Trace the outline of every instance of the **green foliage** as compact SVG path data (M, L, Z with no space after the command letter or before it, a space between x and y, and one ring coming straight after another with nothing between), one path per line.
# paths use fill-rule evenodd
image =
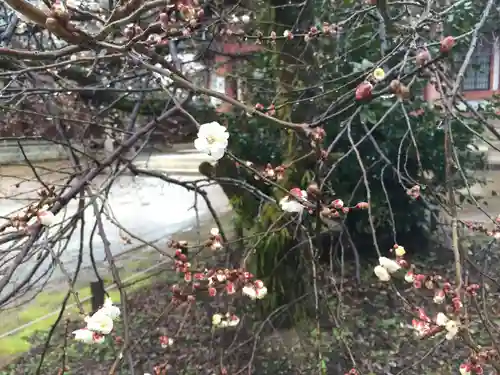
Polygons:
M368 189L377 238L382 249L388 248L396 241L403 244L410 243L424 249L427 240L435 229L435 214L443 200L448 181L456 190L465 186L464 176L471 186L475 181L470 171L484 166L484 160L467 147L475 141L474 132L481 133L482 125L475 119L457 111L457 118L446 118L443 113L427 103L423 97L424 87L429 83L428 76L418 73L412 59L405 63L411 34L392 27L386 28L387 38L381 41L378 17L348 17L364 6L350 1L335 2L335 13L330 2L319 2L311 12L319 30L322 22L335 23L350 18L352 23L344 24L345 32L338 37L312 39L308 44L301 38L278 42L276 47L258 55L238 72L249 84L252 92L247 99L248 104L276 105L278 118L296 123L316 121L327 131L324 147L336 142L332 151L342 158L338 163L328 162L320 178L327 178L326 185L350 206L367 199ZM230 150L243 159L262 165L270 163L274 166L294 160L310 150L308 143L296 138L287 131L268 124L266 120L237 112L227 115L231 137ZM301 240L294 235L295 222L277 233L267 233L265 240L257 244L254 258L257 274L266 278L271 290L282 295L273 295L269 303L274 307L290 301L304 291L310 282L305 274L301 275L302 282L292 281L304 261L302 256L289 255ZM236 211L244 218L245 226L259 234L280 220L281 212L267 207L258 211L258 221L255 215L255 199L240 201ZM347 214L346 224L352 239L368 253L373 253L372 235L366 211ZM364 104L353 100L355 87L378 65L389 73L382 87L377 86L372 100ZM303 190L316 174L315 160L305 159L288 171L284 187L300 186ZM460 7L450 10L445 29L453 34L470 30L473 20L470 14L480 15L474 5L473 10ZM454 156L458 162L449 180L445 170L445 127L448 123L452 132ZM388 93L388 82L397 78L410 87L411 97L403 101ZM423 199L414 200L409 198L406 190L417 184L421 186ZM286 26L286 20L295 19L293 9L285 16L277 13L275 23ZM264 192L278 199L282 194L267 186ZM391 17L401 17L401 9L390 9ZM437 44L430 47L432 57L439 54ZM485 116L496 116L491 109L484 109ZM257 79L252 78L257 70L262 75ZM377 62L389 55L382 65ZM279 49L287 51L277 57ZM294 293L289 290L292 285L297 289ZM333 163L336 169L328 171Z

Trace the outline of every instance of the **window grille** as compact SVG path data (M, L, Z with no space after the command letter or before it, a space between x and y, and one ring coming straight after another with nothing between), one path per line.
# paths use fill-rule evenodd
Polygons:
M467 67L462 83L462 91L477 91L490 90L491 84L491 71L492 55L493 51L491 43L482 42L477 45ZM458 72L465 58L467 51L457 54L456 63L456 72Z

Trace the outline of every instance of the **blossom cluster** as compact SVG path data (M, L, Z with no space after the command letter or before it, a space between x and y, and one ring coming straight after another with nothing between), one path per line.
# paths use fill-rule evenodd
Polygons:
M421 189L419 185L415 185L408 189L407 188L406 194L410 197L414 199L418 199L420 197L420 193Z
M306 208L311 215L316 207L314 200L318 199L319 189L316 184L313 183L308 186L307 190L302 190L299 188L292 188L287 195L280 200L279 205L283 211L293 213L301 213ZM367 209L369 205L367 202L358 202L354 207L346 207L342 199L335 199L329 204L322 204L320 212L320 216L327 219L331 219L341 217L342 214L346 214L355 209Z
M384 80L386 76L385 72L381 67L377 67L355 89L355 99L358 101L369 101L372 97L373 89L375 84ZM410 91L408 87L398 80L395 79L390 82L389 87L391 92L401 99L407 99L410 95ZM416 53L415 60L416 65L421 68L431 61L431 57L427 48L423 48ZM453 36L445 36L440 43L440 51L442 54L446 54L450 53L455 44L455 40Z
M433 301L437 304L442 304L449 296L451 303L445 307L447 313L452 314L453 319L441 312L437 314L434 320L429 317L422 308L418 308L418 318L413 319L412 325L417 335L421 337L431 336L444 330L446 331L446 338L449 340L453 339L459 331L460 326L459 315L461 311L462 305L460 297L452 287L450 282L444 282L440 276L436 275L427 276L422 274L415 274L408 263L404 258L406 251L403 246L395 245L393 250L397 258L393 259L385 257L380 257L378 265L374 267L374 274L382 281L390 281L393 275L399 275L403 274L403 278L407 283L411 283L415 289L423 288L434 291ZM474 284L468 287L467 292L474 293L477 289Z
M220 328L233 327L238 325L240 321L240 319L234 314L228 313L224 314L225 315L217 313L212 315L212 324L213 328Z
M249 161L245 162L246 167L252 167L258 171L259 173L253 176L255 180L260 180L262 176L269 180L274 182L278 182L284 179L285 173L287 166L282 164L278 166L274 167L269 163L263 168L255 167L253 163ZM236 163L236 167L240 167L240 163Z
M495 227L492 229L488 229L484 224L480 223L476 223L469 221L467 221L463 222L464 226L469 230L482 233L497 240L500 240L500 214L495 220Z
M23 230L28 232L34 227L38 225L46 226L50 226L54 224L56 220L54 213L50 210L51 206L56 199L55 185L50 187L37 190L38 202L30 205L26 208L10 217L10 221L8 225L3 227L4 230L13 231Z
M86 327L73 331L74 339L88 344L101 344L105 342L105 336L110 334L112 332L114 325L113 321L119 318L120 314L120 310L117 306L113 305L112 300L108 297L101 308L91 316L85 317Z
M379 264L374 267L374 272L378 279L384 282L390 281L394 278L403 280L414 288L432 292L432 301L437 305L444 306L443 311L438 311L432 319L422 307L415 307L415 316L412 320L412 327L417 337L422 338L431 337L444 332L446 340L453 340L459 334L463 327L465 313L463 308L462 297L467 296L475 296L480 288L479 284L470 283L459 288L439 275L427 275L415 272L415 268L405 259L405 248L396 244L391 250L396 258L380 257ZM483 369L481 364L497 353L491 349L484 349L477 355L472 356L459 367L461 375L482 374Z
M216 268L200 270L194 270L191 263L188 260L188 243L185 241L171 241L169 246L175 249L174 254L175 259L174 266L177 272L182 273L182 278L185 285L176 284L172 286L172 302L178 304L184 302L191 302L195 301L195 294L203 291L207 292L209 296L214 297L218 295L236 295L240 292L242 295L254 300L263 299L268 293L267 288L261 280L255 280L254 275L247 271L241 268L236 269L220 268ZM212 317L212 324L214 328L223 328L235 326L239 323L239 319L235 314L228 313L224 314L214 314ZM203 245L212 249L222 247L219 229L213 228L210 232L209 239Z

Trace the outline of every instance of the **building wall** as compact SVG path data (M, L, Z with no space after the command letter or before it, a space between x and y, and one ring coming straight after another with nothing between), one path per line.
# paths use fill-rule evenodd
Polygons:
M223 53L215 56L215 61L216 69L214 69L210 75L209 82L209 86L212 90L223 93L232 98L237 98L237 86L230 84L230 76L233 70L232 62L230 62L231 58L229 55L245 54L258 51L261 47L259 45L251 44L229 43L225 43L223 46ZM220 112L227 112L231 109L232 105L221 101L215 98L212 98L212 103L217 106L217 110Z
M489 72L490 75L489 90L464 90L463 93L466 99L470 100L472 102L490 98L494 94L500 93L500 41L494 41L491 45L490 63ZM432 101L439 98L439 94L432 84L428 84L424 93L426 99ZM475 69L475 67L470 65L467 70Z

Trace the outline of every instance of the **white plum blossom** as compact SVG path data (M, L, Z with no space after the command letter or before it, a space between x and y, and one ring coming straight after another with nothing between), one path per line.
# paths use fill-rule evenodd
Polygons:
M226 281L227 278L225 274L223 273L217 273L215 277L216 277L217 281L221 283L225 281Z
M255 289L252 285L247 285L242 288L242 291L243 295L249 296L250 298L255 299L256 294Z
M391 277L389 273L386 268L385 268L380 265L378 265L374 267L374 272L378 279L382 281L388 281L392 278Z
M113 329L113 320L107 315L100 310L99 310L90 317L86 317L85 320L87 324L87 329L94 332L105 335L109 334Z
M212 237L212 241L210 246L211 250L218 250L222 248L222 243L220 239L220 232L218 228L212 228L210 232L210 234Z
M228 145L229 134L226 128L217 122L209 122L201 125L198 131L197 138L194 142L194 145L197 150L210 156L217 161L222 158Z
M394 273L400 270L401 268L401 266L395 261L386 257L381 257L380 256L379 261L380 266L384 267L390 274Z
M51 226L55 221L55 216L51 211L47 210L42 210L37 213L38 219L41 225L47 226Z
M251 19L250 16L245 14L245 15L242 16L241 19L244 24L248 24L249 23Z
M301 202L307 203L307 192L298 188L294 188L290 190L290 194L295 196L297 199L293 198L288 195L281 199L279 203L280 206L283 211L293 213L300 213L304 209L304 205Z
M267 295L268 291L267 287L264 286L260 288L256 288L256 298L258 299L262 299Z
M436 319L436 324L439 326L444 326L447 322L449 320L447 316L443 313L441 312L437 314Z
M436 323L437 325L445 328L446 332L446 339L448 340L452 340L457 334L459 330L459 324L457 321L450 319L443 313L438 313L436 317Z
M214 240L210 246L210 249L216 251L214 250L218 250L222 248L222 243L220 241L216 240Z
M238 325L240 321L240 320L235 314L231 315L228 313L227 315L226 313L227 322L229 327L233 327Z
M468 363L462 363L459 368L459 371L461 375L471 375L472 371L472 366L470 362Z
M444 301L446 296L444 291L442 290L437 290L434 295L433 299L434 303L438 304L442 304Z
M254 300L258 299L262 299L267 295L268 291L267 286L266 288L261 280L256 280L253 284L249 284L243 287L242 290L242 294L247 296L251 299Z
M382 281L388 281L392 278L390 275L400 270L401 266L395 261L386 257L379 257L379 265L374 267L374 272L377 277Z
M212 324L214 327L218 327L221 324L223 316L220 314L217 313L212 316Z
M405 275L404 277L405 281L409 283L413 283L415 281L415 277L413 272L412 271L408 271Z
M83 342L88 344L93 343L93 338L94 334L93 332L89 330L84 328L85 329L79 329L72 332L73 335L75 340Z
M113 320L115 320L119 317L121 313L119 307L115 306L112 301L109 297L107 297L102 307L98 312L105 314Z
M105 339L105 337L104 336L91 331L91 330L84 328L83 329L79 329L72 332L73 335L75 340L78 341L88 344L100 344L104 343Z
M168 347L173 345L174 344L174 340L171 338L167 336L161 336L160 339L160 343L162 348L165 349Z
M251 299L254 300L258 299L262 299L266 296L268 291L266 287L258 288L253 287L255 286L246 286L242 288L242 293L247 296Z
M446 323L445 328L447 332L446 335L446 339L448 340L452 340L458 333L459 329L459 325L457 321L453 320L450 320Z
M212 316L212 326L215 328L224 328L237 326L239 324L240 320L237 316L233 314L227 313L224 315L217 313Z

